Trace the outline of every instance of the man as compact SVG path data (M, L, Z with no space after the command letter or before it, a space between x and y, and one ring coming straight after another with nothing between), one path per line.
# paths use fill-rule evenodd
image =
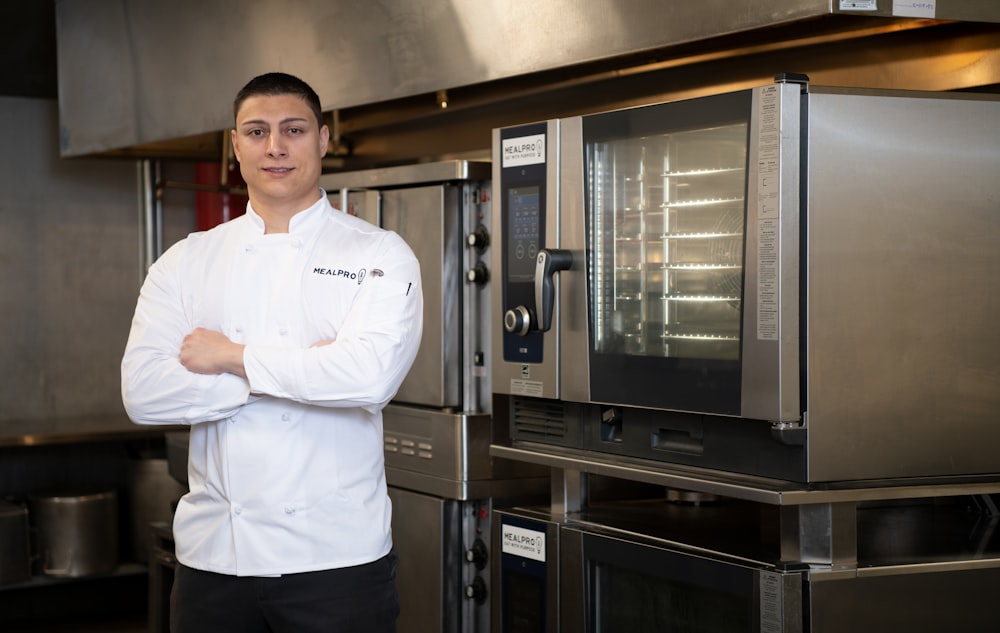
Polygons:
M398 606L394 582L396 558L391 550L390 511L384 473L381 409L394 395L414 360L421 332L422 298L418 262L401 237L332 208L318 183L329 137L315 92L301 80L280 72L253 78L235 98L232 141L250 197L246 215L176 243L150 269L140 294L122 364L122 397L129 416L138 424L190 424L189 492L180 500L173 523L178 565L171 601L172 632L394 632Z

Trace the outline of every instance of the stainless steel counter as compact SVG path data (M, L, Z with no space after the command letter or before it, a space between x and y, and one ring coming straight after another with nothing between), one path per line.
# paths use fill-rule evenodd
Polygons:
M0 447L48 445L98 441L136 439L159 436L168 431L187 429L183 426L142 426L132 423L124 413L114 414L22 420L0 421Z
M547 466L552 469L551 510L559 514L584 511L587 507L587 475L594 474L657 485L672 489L713 495L771 506L776 509L779 519L779 538L782 560L825 566L835 570L857 570L859 563L859 506L865 503L966 496L983 498L985 503L994 504L988 497L1000 493L1000 474L974 477L863 481L818 485L784 481L551 446L522 442L517 447L490 445L491 456Z

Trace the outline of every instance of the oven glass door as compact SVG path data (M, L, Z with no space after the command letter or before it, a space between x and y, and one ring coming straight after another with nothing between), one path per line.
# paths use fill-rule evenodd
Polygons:
M670 631L676 633L747 633L755 630L760 617L756 610L758 578L754 569L613 538L586 534L583 539L586 603L586 633L615 633L625 631Z
M583 117L590 319L591 393L595 401L709 413L738 414L740 406L740 364L749 123L751 90Z

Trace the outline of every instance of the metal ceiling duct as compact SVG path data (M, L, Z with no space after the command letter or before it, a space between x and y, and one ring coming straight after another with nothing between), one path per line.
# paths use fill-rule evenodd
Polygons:
M233 0L56 0L61 146L62 156L82 155L219 131L231 125L231 98L249 77L276 69L297 74L317 88L324 110L336 110L630 56L693 42L760 30L765 40L773 27L848 15L859 21L887 22L889 18L952 19L1000 23L1000 5L993 0L930 0L918 3L898 0L683 0L551 0L543 2L436 0L292 0L280 3Z

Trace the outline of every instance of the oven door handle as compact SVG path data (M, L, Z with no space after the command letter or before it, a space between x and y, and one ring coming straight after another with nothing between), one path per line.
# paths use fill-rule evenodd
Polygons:
M535 286L535 302L538 315L538 330L547 332L551 326L554 302L554 275L561 271L570 269L573 262L571 251L562 249L541 249L537 256L534 282Z

